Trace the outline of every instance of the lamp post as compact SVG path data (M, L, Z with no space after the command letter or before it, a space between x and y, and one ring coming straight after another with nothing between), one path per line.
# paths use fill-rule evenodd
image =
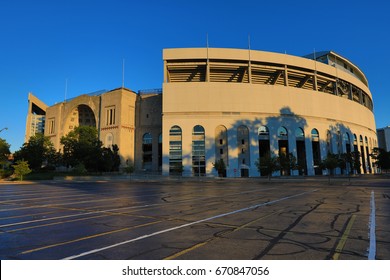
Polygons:
M1 129L0 130L1 133L3 130L9 130L7 129L9 128L5 127Z

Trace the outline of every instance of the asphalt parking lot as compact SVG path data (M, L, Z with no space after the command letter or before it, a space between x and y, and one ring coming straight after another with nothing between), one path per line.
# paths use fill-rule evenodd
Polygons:
M390 179L353 179L350 184L346 179L334 180L328 185L327 180L314 178L304 180L278 180L242 179L220 180L215 179L193 180L141 180L58 181L22 184L0 184L0 259L37 259L41 260L56 259L118 259L123 260L142 259L195 259L200 260L221 259L241 259L245 260L260 259L306 260L343 259L361 260L372 259L390 259Z

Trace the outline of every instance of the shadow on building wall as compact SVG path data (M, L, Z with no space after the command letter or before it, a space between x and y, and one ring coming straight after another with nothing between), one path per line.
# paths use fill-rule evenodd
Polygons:
M294 170L284 169L274 173L273 176L284 175L321 175L327 173L320 168L321 161L330 153L337 154L347 153L358 150L361 155L362 173L373 173L372 165L369 155L375 143L373 139L363 135L354 134L348 126L332 120L314 121L310 123L304 118L296 114L288 107L282 107L277 115L251 119L248 114L242 113L242 119L238 119L233 123L221 118L221 124L213 128L201 121L193 125L192 151L182 151L182 169L179 173L185 176L219 176L217 171L212 164L222 159L226 165L226 176L231 177L243 177L268 176L265 169L260 169L260 174L255 162L259 159L261 164L267 154L274 156L279 156L292 154L296 159L298 168ZM170 154L163 154L165 164L170 164ZM346 173L347 170L336 169L336 174Z

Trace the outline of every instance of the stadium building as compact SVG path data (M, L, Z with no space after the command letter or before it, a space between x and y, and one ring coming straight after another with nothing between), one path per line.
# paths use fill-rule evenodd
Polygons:
M97 127L101 141L107 146L118 144L123 165L133 161L136 171L160 172L164 175L181 174L185 176L217 176L212 164L221 159L225 162L227 177L239 177L266 175L264 171L259 174L255 162L267 155L282 155L293 154L299 163L299 170L282 170L279 175L318 175L324 173L318 166L328 153L339 154L354 151L360 151L361 173L374 173L369 155L373 147L377 147L377 139L372 98L365 75L359 68L347 59L331 51L317 53L301 57L284 54L251 50L210 48L163 49L164 74L162 91L134 92L125 88L83 95L45 108L45 134L51 138L56 148L61 149L59 139L77 125L92 125ZM338 169L337 173L347 172Z

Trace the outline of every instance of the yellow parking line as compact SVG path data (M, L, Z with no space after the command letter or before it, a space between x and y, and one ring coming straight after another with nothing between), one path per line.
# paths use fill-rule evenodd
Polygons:
M333 256L332 257L333 260L338 260L341 253L345 245L349 235L351 229L354 222L356 218L356 215L352 215L344 232L335 250L335 252Z

